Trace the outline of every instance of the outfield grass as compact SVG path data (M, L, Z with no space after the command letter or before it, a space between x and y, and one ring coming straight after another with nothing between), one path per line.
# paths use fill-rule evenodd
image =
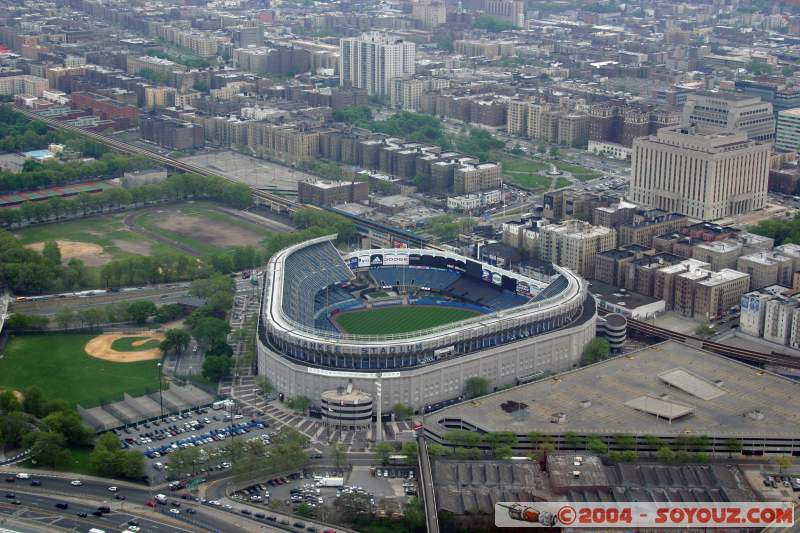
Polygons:
M411 306L396 306L366 310L361 310L342 313L335 316L334 320L340 329L346 333L374 335L411 332L471 318L482 313L465 309L442 306Z
M40 386L48 400L63 400L72 405L79 404L85 407L97 406L102 403L121 400L125 391L136 397L158 389L158 360L128 363L115 363L91 357L84 350L84 346L95 335L77 334L16 335L9 341L0 360L0 388L11 388L20 390L32 385Z
M149 337L125 337L123 338L117 339L112 342L111 347L113 350L121 352L134 352L157 348L160 346L160 341L156 339L152 339ZM147 340L143 344L135 346L132 343L143 340Z

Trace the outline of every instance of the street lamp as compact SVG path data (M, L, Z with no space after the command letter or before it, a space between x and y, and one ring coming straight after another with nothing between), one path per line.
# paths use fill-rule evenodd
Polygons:
M160 361L157 363L158 373L159 392L160 400L160 419L163 420L164 416L163 393L163 378L162 380L163 365Z

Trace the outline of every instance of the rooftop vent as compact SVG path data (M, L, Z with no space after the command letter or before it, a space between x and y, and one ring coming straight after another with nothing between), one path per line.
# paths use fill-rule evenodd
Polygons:
M526 409L528 407L525 403L512 400L508 400L500 405L501 409L507 413L512 413Z
M566 422L567 417L565 413L561 412L557 413L555 413L551 415L551 420L550 418L551 423L557 424L561 424Z
M583 400L580 402L580 406L583 408L587 408L591 406L592 404L591 400Z
M754 411L748 412L746 416L754 420L762 420L766 417L765 416L760 410L756 409Z

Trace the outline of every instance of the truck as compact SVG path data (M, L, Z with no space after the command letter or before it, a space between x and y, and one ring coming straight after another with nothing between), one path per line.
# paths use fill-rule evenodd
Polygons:
M317 486L322 487L334 487L339 488L344 485L344 477L324 477L317 482Z
M155 497L156 502L160 504L166 504L167 502L167 496L163 494L157 494Z
M229 400L225 400L215 401L212 405L212 409L217 410L219 410L227 408L233 405L232 401L228 399Z

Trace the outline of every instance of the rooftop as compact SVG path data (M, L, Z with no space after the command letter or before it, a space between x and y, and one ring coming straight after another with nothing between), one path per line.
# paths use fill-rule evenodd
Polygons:
M580 434L601 434L616 433L670 436L689 434L723 437L800 437L800 412L794 406L799 389L797 382L709 352L705 352L673 341L668 341L624 356L618 356L602 362L444 409L425 417L425 426L437 433L447 431L440 422L460 419L485 431L512 431L520 435L535 431L545 434L563 434L571 431ZM631 407L626 403L641 397L656 398L691 408L692 412L671 422ZM672 374L681 370L679 376L692 376L681 383L692 392L668 384L659 376ZM529 407L522 412L507 413L499 406L511 400L526 403ZM703 399L707 391L694 386L699 382L723 392L713 398ZM557 425L552 422L553 413L564 413L565 419Z

